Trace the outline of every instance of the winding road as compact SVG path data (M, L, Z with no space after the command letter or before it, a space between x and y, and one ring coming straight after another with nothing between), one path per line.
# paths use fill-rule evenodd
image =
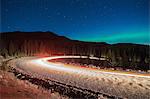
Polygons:
M75 86L80 88L82 89L86 89L94 91L94 92L98 92L119 97L133 99L149 99L150 97L150 74L145 74L133 73L117 71L105 70L98 69L86 67L72 65L70 64L56 63L50 62L50 60L62 58L89 58L86 56L53 56L55 57L37 58L22 58L14 60L11 61L12 66L16 68L22 72L29 74L36 77L41 78L48 79L63 83L67 85ZM95 57L90 57L90 59L102 60L106 60L103 58L100 59Z

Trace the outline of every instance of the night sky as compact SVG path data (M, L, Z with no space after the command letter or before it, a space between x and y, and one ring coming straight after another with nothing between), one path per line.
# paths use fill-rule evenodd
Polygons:
M149 32L148 27L149 29L148 20L149 16L148 12L149 0L1 0L1 32L18 31L51 31L60 35L62 35L73 39L85 41L99 42L116 43L129 43L148 44L150 43Z

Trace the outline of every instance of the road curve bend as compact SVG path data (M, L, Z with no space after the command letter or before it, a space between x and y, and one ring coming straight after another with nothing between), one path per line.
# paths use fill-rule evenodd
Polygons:
M53 56L55 57L37 58L22 58L12 61L13 66L22 72L28 73L29 74L33 76L40 77L53 80L59 82L69 85L78 87L82 89L86 89L91 90L97 92L103 93L111 95L125 98L134 99L140 98L141 99L149 99L150 97L150 78L149 74L147 75L134 74L118 72L108 71L83 67L71 65L67 65L59 63L55 63L49 62L49 60L63 58L89 58L86 56ZM90 57L90 59L99 59L95 57L94 57Z

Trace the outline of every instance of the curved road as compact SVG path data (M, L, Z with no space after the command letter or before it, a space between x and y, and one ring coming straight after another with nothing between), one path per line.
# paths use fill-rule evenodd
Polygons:
M116 72L108 70L103 70L90 68L86 67L71 65L67 65L59 63L54 63L47 61L49 60L63 58L87 58L87 56L53 56L55 57L39 58L22 58L14 60L11 62L13 66L22 72L29 74L32 76L40 77L46 79L50 79L59 82L69 85L75 86L84 89L86 89L110 95L127 98L131 99L140 98L145 99L149 99L150 97L150 75L148 74L140 74L124 72ZM95 59L99 60L99 59L99 58L94 57L90 57L90 59ZM105 59L100 59L100 60L104 60Z

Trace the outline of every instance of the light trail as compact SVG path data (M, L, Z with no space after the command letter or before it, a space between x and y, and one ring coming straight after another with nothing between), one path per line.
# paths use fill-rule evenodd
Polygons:
M71 66L67 65L67 66L63 64L61 64L49 62L48 61L53 59L66 58L89 58L86 56L53 56L55 57L50 57L38 59L31 61L36 64L41 64L39 65L47 67L51 69L65 71L70 72L81 73L85 75L91 76L96 75L99 73L104 73L114 75L129 76L142 77L146 78L150 78L150 76L148 76L137 74L132 74L121 72L122 73L115 72L111 71L113 72L102 71L98 69L94 69L94 70L90 68L82 68L82 69L79 67L72 66L70 65ZM89 59L99 59L95 57L92 58L92 57Z
M120 97L124 97L130 99L136 99L140 97L143 99L150 99L150 74L146 73L147 74L142 74L134 72L129 72L117 71L100 69L88 67L83 67L79 65L78 66L71 64L67 64L50 62L49 60L57 59L70 58L81 58L86 59L84 58L90 58L86 56L53 56L55 57L37 58L29 58L31 57L25 58L17 59L13 61L14 67L21 71L21 72L26 73L34 77L53 80L67 85L78 87L78 88L91 90L95 92L98 92L106 94ZM100 57L99 59L95 57L90 57L91 60L92 59L100 60ZM105 58L101 59L104 60L104 59Z

